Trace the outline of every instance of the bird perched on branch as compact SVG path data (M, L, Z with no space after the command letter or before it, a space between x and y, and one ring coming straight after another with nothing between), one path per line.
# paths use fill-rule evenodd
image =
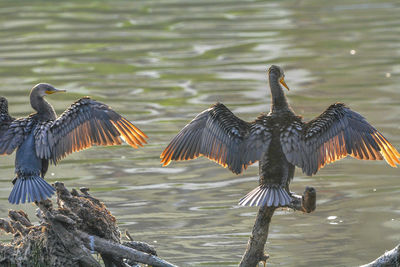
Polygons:
M74 103L57 118L56 114L52 106L43 98L51 94L66 91L57 89L50 84L40 83L32 88L30 95L30 104L36 112L25 118L15 119L8 114L8 103L5 97L0 97L0 155L9 155L16 149L15 170L16 177L13 181L14 186L8 199L10 203L15 204L44 200L50 197L55 192L54 188L45 181L44 177L48 169L49 162L56 164L68 154L88 148L94 145L108 146L121 144L123 140L131 146L136 148L146 142L147 136L129 121L114 111L107 105L86 97L79 99Z
M289 105L281 85L290 90L285 82L283 69L278 66L272 65L268 71L269 81L272 97L272 105L269 114L260 114L255 121L251 122L244 121L237 117L222 103L216 103L208 109L199 114L176 135L160 156L163 166L167 165L173 160L188 160L204 156L229 169L234 173L239 174L250 165L259 161L259 186L250 192L238 202L242 206L288 206L291 201L289 185L294 176L295 166L300 167L305 174L311 176L327 164L341 159L349 155L355 158L365 160L380 160L385 159L388 164L393 167L400 163L400 154L377 129L372 126L359 114L340 102L330 106L319 116L309 122L303 122L301 118L295 114Z

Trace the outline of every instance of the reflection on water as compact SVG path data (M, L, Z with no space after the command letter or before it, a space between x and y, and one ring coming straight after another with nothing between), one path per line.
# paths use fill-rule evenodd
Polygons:
M135 122L150 138L150 144L136 151L127 146L96 148L69 156L57 167L51 166L47 177L51 182L62 180L69 187L89 186L94 195L105 201L119 221L122 230L127 229L139 240L155 243L161 257L182 266L236 266L244 251L256 214L256 208L238 208L236 202L256 185L258 167L252 166L240 177L205 159L175 163L163 169L159 164L159 154L174 135L198 113L217 101L222 101L243 119L252 120L260 111L268 111L269 102L265 70L269 64L282 65L286 71L286 80L291 90L287 95L295 111L310 120L332 103L342 100L361 113L399 148L400 94L398 88L400 73L398 58L400 51L400 7L396 1L308 1L296 0L280 2L246 1L194 1L169 0L134 2L90 2L64 1L56 5L46 2L1 1L0 6L0 94L9 98L11 113L16 116L25 115L32 111L27 103L28 89L38 82L47 82L68 90L68 94L49 97L59 114L76 98L87 95L109 104ZM318 192L317 212L307 215L286 210L275 213L267 246L271 266L349 266L367 262L398 243L400 238L399 172L380 162L363 162L347 159L324 168L316 177L306 177L298 170L291 190L301 193L306 185L315 186ZM13 176L13 157L2 157L0 169L0 216L5 217L10 206L6 204ZM33 205L20 205L34 218Z

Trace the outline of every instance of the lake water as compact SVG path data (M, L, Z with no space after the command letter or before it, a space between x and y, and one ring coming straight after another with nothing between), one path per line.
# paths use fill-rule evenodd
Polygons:
M252 166L240 177L204 158L186 162L176 162L163 169L159 163L159 155L176 133L197 114L220 100L241 118L252 121L260 112L269 111L270 97L265 70L273 63L286 69L286 81L291 89L287 94L293 109L307 120L319 115L326 107L337 101L344 102L363 115L400 150L400 6L398 1L351 0L325 1L214 1L208 0L190 1L168 0L164 1L63 1L59 3L47 1L0 1L0 93L9 99L11 113L15 116L25 116L31 112L28 96L30 88L37 83L46 82L67 90L67 94L50 96L49 100L60 113L77 98L87 95L108 104L132 121L150 137L149 144L137 151L126 145L118 147L99 147L71 155L56 167L51 166L47 175L49 182L62 181L70 188L90 187L93 195L104 201L118 220L122 231L129 230L134 239L154 244L162 258L181 266L237 266L244 251L258 209L237 207L238 200L257 185L258 166ZM315 187L318 195L317 210L311 214L289 211L278 211L273 218L267 248L271 258L267 266L354 266L368 262L400 242L400 170L389 167L385 162L371 162L346 159L325 167L316 176L307 177L298 170L290 189L300 194L307 185ZM14 169L14 156L1 157L0 176L0 217L6 217L10 206L7 201ZM29 203L16 207L26 210L33 219L35 207ZM2 240L12 238L2 233Z

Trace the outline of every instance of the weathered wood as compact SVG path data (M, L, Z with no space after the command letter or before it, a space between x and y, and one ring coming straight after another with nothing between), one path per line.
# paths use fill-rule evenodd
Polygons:
M46 216L51 222L53 232L57 235L58 238L62 243L66 250L69 255L75 255L76 259L81 266L94 267L101 267L100 263L99 263L93 258L88 250L84 248L81 243L76 237L74 231L68 231L63 224L68 221L66 219L58 220L62 216L55 216L51 213L47 211ZM74 224L74 223L69 226Z
M243 256L239 266L243 267L256 266L260 261L265 263L269 256L264 254L264 248L266 241L268 237L269 227L273 214L276 208L274 207L261 207L258 212L257 218L253 228L252 234L250 237L245 254Z
M261 261L265 264L269 256L264 254L264 249L266 241L267 241L270 223L276 207L268 207L264 206L259 209L254 226L253 227L252 234L249 239L246 250L243 256L239 265L241 267L256 267ZM316 206L316 192L314 188L307 186L302 196L292 194L292 201L288 208L309 213L315 210Z
M293 194L292 195L292 201L288 207L294 210L301 211L308 213L309 213L313 212L316 208L316 190L312 187L308 187L308 185L305 189L305 190L301 196Z
M400 245L398 245L393 249L391 250L386 252L381 256L372 262L361 266L359 267L399 267L400 265Z
M115 217L110 213L104 204L89 194L87 188L82 189L80 195L77 190L68 191L62 183L54 183L57 193L57 208L53 208L53 203L49 200L36 203L38 207L37 215L40 220L40 225L33 225L26 214L22 211L9 211L9 220L0 219L0 229L13 234L14 238L10 244L0 244L0 266L7 266L13 264L19 266L71 266L98 267L103 266L91 255L98 252L103 259L106 267L123 267L141 263L157 267L174 267L175 265L159 258L153 253L147 253L151 247L140 242L127 241L127 245L121 242L120 233L118 229ZM145 251L140 251L143 247Z
M90 249L91 238L93 238L93 249L101 253L107 253L111 255L115 255L127 259L138 262L143 263L156 267L174 267L177 265L174 265L157 257L150 254L145 253L120 244L114 243L103 239L96 236L90 236L83 232L78 231L80 237L86 246L86 247Z

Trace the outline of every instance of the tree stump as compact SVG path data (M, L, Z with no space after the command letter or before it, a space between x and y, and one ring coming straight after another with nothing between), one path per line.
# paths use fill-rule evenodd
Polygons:
M9 210L9 220L0 219L0 228L6 232L14 235L11 244L0 244L0 266L7 266L13 265L20 266L97 266L103 266L91 255L95 253L100 254L106 267L136 266L139 262L153 266L168 267L176 266L157 257L155 249L143 242L136 242L132 240L121 243L121 237L115 218L103 203L89 194L87 188L82 188L80 193L73 189L70 193L65 187L63 183L58 182L54 183L57 193L57 208L53 208L53 204L49 199L35 204L39 207L36 214L40 220L38 225L33 225L24 211Z

